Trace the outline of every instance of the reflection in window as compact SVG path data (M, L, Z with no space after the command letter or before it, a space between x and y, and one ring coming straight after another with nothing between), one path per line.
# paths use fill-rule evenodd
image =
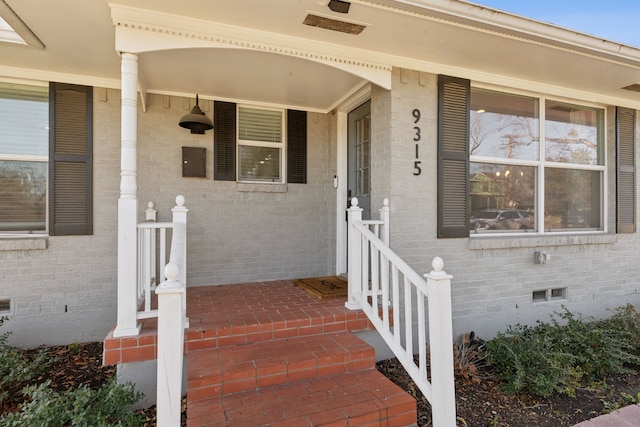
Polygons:
M603 145L601 141L603 137L603 111L599 109L563 104L547 100L545 112L545 157L547 161L578 164L603 165L604 161L602 151Z
M369 163L371 158L370 149L371 136L370 135L370 115L368 114L362 118L361 118L356 121L356 140L355 144L356 158L356 194L361 195L366 195L370 193L370 176L371 172Z
M476 233L501 231L518 232L526 232L535 230L535 203L536 167L483 163L470 163L470 194L471 212L470 229Z
M46 232L46 215L49 115L48 88L4 83L0 83L0 159L0 213L0 232L16 233L21 232Z
M276 182L280 182L280 150L275 148L240 145L240 180L250 180Z
M604 113L603 109L472 88L469 137L469 199L471 215L469 225L472 234L497 233L555 232L604 230L603 213L605 197L603 186L605 166Z
M469 151L471 155L526 160L537 160L539 149L539 115L538 100L533 98L504 94L486 90L472 89L471 94L470 130Z
M552 231L571 229L588 229L595 228L600 229L601 225L600 213L601 195L601 178L602 172L596 171L551 168L547 168L545 174L545 229Z
M0 201L0 231L40 231L45 230L46 210L46 184L47 162L8 161L0 161Z

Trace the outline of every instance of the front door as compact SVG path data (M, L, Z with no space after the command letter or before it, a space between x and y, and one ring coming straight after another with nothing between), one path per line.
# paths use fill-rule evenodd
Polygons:
M371 219L371 164L370 160L371 154L371 120L370 101L367 101L352 111L348 115L348 158L347 207L349 207L351 198L357 196L359 205L363 210L363 219Z

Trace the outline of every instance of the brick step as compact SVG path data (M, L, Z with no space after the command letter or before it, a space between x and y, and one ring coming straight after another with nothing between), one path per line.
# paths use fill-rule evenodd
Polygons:
M362 426L416 426L416 402L413 398L375 369L369 369L321 377L255 390L197 400L189 400L187 407L187 427L222 426L252 426L289 427L312 426L343 426L347 427Z
M300 337L212 349L188 352L188 400L192 401L246 391L250 391L276 385L289 383L323 376L372 368L375 363L375 352L373 348L349 332Z

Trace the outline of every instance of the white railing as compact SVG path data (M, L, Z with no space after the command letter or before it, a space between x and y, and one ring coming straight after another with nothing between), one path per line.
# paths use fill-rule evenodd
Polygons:
M349 294L346 306L351 309L362 309L376 329L430 403L432 408L433 427L456 427L455 394L453 367L453 346L450 285L451 277L442 271L443 263L439 257L433 258L433 272L425 275L426 281L389 248L389 209L387 200L381 211L381 221L362 221L362 211L354 197L348 212L349 253L348 278ZM417 317L417 331L414 331L414 321ZM414 347L414 339L417 335L417 349ZM417 363L413 352L417 350Z
M165 280L162 270L169 260L169 254L167 249L168 237L172 242L176 231L168 232L168 230L173 230L177 215L183 216L186 225L186 214L187 210L184 206L184 197L176 196L176 205L172 210L175 222L156 222L156 212L153 202L149 202L146 212L146 222L137 224L137 252L138 256L137 285L138 310L136 314L137 320L158 317L157 309L152 309L152 292L156 290L157 286ZM186 275L183 282L186 287Z
M180 426L182 387L182 377L184 354L184 329L188 327L188 320L186 316L186 215L188 211L184 206L184 199L181 195L176 200L177 205L173 210L173 233L171 241L170 262L164 267L164 275L167 279L159 284L155 292L158 298L157 404L157 426L162 427L176 427Z

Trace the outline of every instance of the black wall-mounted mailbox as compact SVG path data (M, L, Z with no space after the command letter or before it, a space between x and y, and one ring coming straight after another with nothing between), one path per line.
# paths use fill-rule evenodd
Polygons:
M194 147L182 147L182 177L197 177L206 178L206 148Z

